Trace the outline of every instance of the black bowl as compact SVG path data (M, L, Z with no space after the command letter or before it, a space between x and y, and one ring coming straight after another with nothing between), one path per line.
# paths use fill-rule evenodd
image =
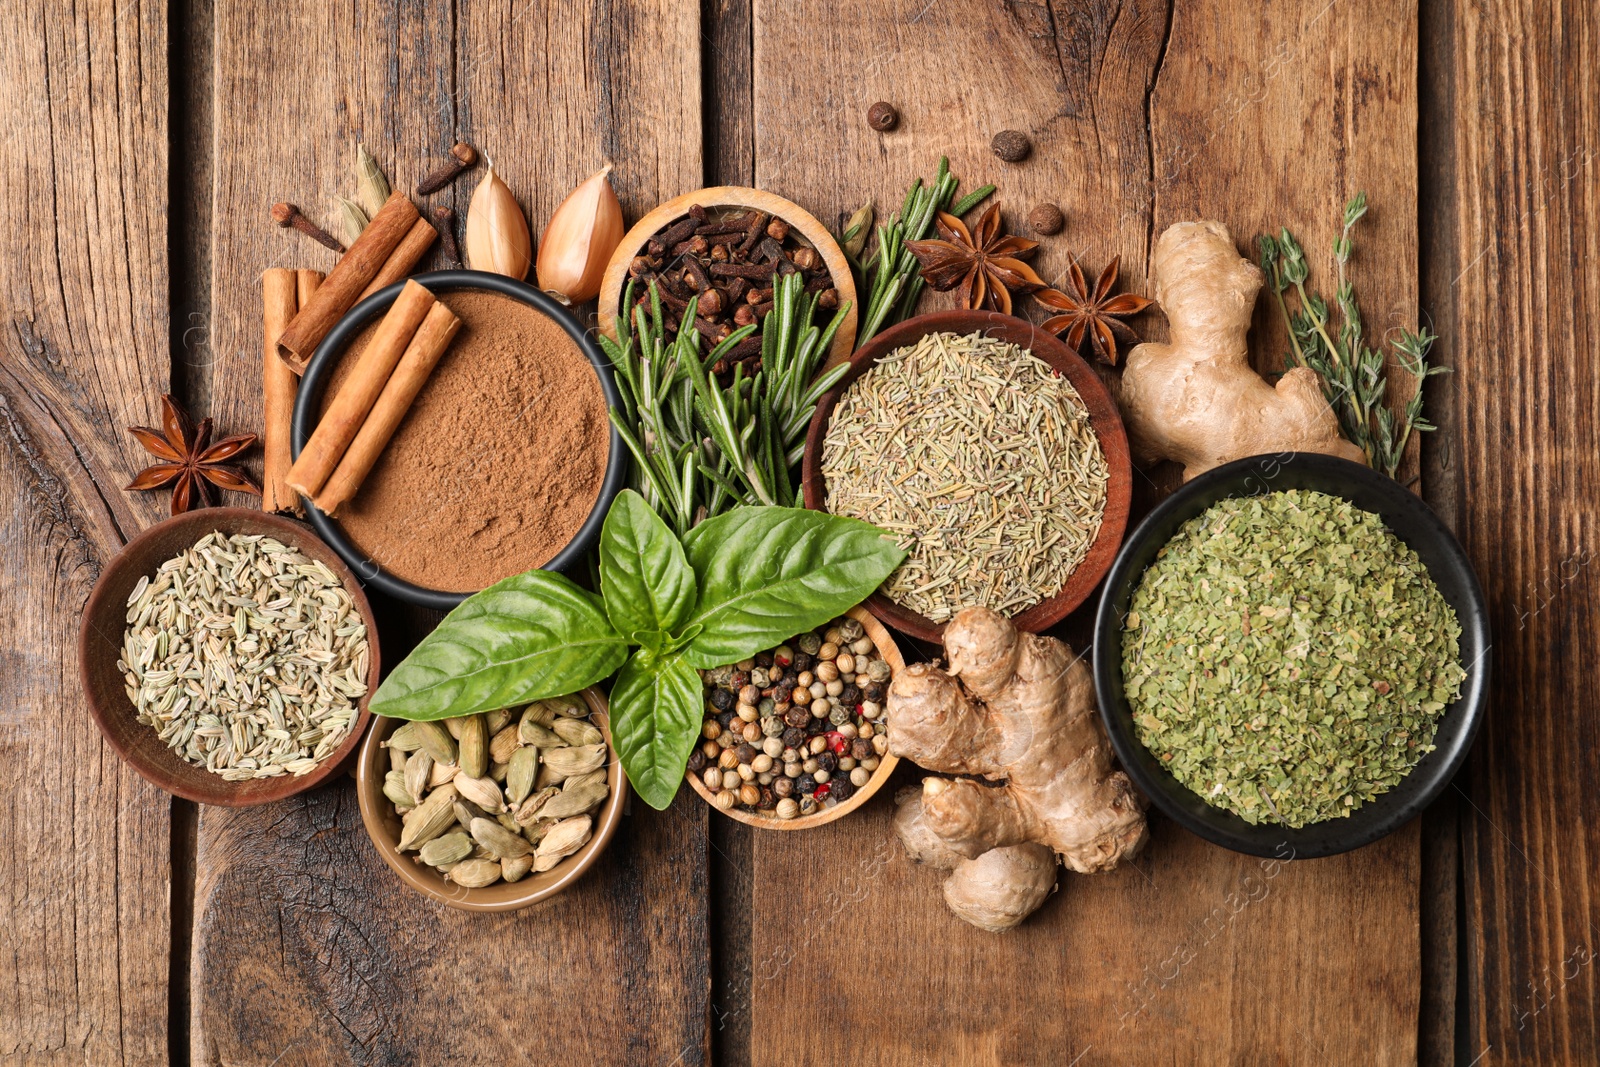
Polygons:
M1154 804L1179 824L1214 843L1249 855L1308 858L1347 852L1387 836L1415 817L1447 786L1464 761L1482 720L1490 671L1490 637L1486 606L1476 575L1453 534L1419 498L1390 479L1357 463L1318 454L1288 453L1242 459L1201 474L1163 501L1138 527L1123 546L1107 579L1095 622L1094 671L1099 707L1121 766ZM1212 806L1174 778L1138 740L1122 686L1122 627L1130 600L1148 565L1182 525L1223 499L1291 489L1312 490L1347 499L1360 508L1379 515L1394 534L1415 551L1461 623L1460 651L1466 674L1459 698L1440 715L1434 747L1396 786L1343 817L1296 828L1266 823L1252 825L1233 813Z
M536 288L504 276L481 271L457 270L426 273L412 279L436 293L468 289L491 290L528 304L559 323L592 364L608 405L620 408L622 403L610 362L563 305ZM319 401L324 381L343 349L363 328L386 312L406 283L400 281L368 297L346 313L317 348L302 378L294 406L291 430L291 454L297 459L320 415ZM320 537L330 545L366 585L399 599L438 610L450 610L471 594L434 590L394 577L362 551L347 536L336 521L321 513L308 501L303 501L308 518ZM617 429L611 429L607 470L593 511L568 545L541 568L561 572L579 562L597 540L610 504L626 483L629 457Z

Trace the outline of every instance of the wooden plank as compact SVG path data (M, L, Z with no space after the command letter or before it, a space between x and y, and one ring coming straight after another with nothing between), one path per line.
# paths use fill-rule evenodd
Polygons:
M1069 228L1039 255L1041 275L1058 279L1073 251L1093 270L1120 253L1126 287L1142 290L1149 248L1166 224L1197 215L1224 220L1242 246L1263 228L1292 224L1321 268L1345 197L1364 186L1376 204L1358 267L1372 321L1385 327L1415 315L1415 14L1411 5L1354 2L1301 9L1225 9L1216 4L1014 5L918 1L821 15L802 6L758 2L754 11L757 182L782 191L830 221L867 192L894 206L907 182L946 152L968 188L993 179L1012 220L1045 198L1064 208ZM1259 861L1211 847L1157 817L1150 846L1134 867L1094 878L1063 874L1062 892L1017 932L996 938L959 923L944 910L936 873L912 869L889 837L887 797L846 822L800 835L758 834L754 847L752 1062L774 1062L792 1049L788 1019L828 1018L806 1036L809 1058L839 1061L870 1047L880 1063L1403 1062L1414 1059L1418 1019L1418 833L1415 825L1361 853L1312 862ZM989 138L1007 126L1030 132L1036 147L1028 162L1004 165L988 153ZM877 98L897 104L903 125L887 137L867 129L863 112ZM1270 366L1278 347L1264 301L1258 308L1257 358ZM1138 327L1159 333L1158 315Z
M1591 3L1443 4L1442 92L1451 103L1438 216L1448 250L1431 287L1442 334L1452 338L1456 375L1446 384L1463 434L1455 457L1461 536L1486 588L1495 642L1489 716L1473 757L1461 805L1466 1013L1457 1062L1559 1064L1593 1061L1600 1044L1600 912L1600 828L1589 818L1600 781L1594 710L1600 698L1592 669L1600 647L1595 622L1600 593L1595 486L1600 475L1595 439L1600 420L1600 373L1593 356L1600 301L1600 106L1592 75L1600 22Z
M146 457L124 426L157 420L157 398L168 382L166 206L166 18L160 4L38 3L8 5L0 21L0 79L12 92L0 130L0 184L16 237L0 265L0 302L6 325L0 379L0 643L0 791L7 799L0 836L7 843L0 871L0 1061L25 1064L165 1062L169 952L169 798L122 765L83 712L76 662L76 624L94 580L125 539L163 515L164 503L121 490Z
M662 814L635 803L605 858L579 885L546 905L505 916L468 915L435 906L404 888L378 860L362 828L351 785L345 784L269 810L202 813L197 871L193 1036L196 1063L383 1063L537 1059L585 1063L704 1062L709 988L703 811L695 797ZM630 215L700 183L697 13L669 3L640 3L599 10L575 3L502 5L474 0L402 6L362 2L333 9L299 1L271 6L218 2L214 319L219 351L240 356L218 365L212 385L215 407L238 425L259 421L259 272L272 265L328 267L331 254L266 224L267 207L288 198L324 218L328 197L348 189L353 142L359 137L384 164L396 188L408 188L459 137L475 143L519 195L536 230L570 189L608 160L618 165L613 181ZM383 602L385 652L392 663L424 631L414 615ZM429 200L465 210L476 174Z

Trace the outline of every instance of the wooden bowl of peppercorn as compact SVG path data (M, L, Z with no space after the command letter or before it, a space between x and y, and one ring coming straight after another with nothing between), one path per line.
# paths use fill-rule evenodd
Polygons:
M827 362L830 366L847 360L854 349L859 302L849 261L825 226L807 211L787 199L762 190L735 186L709 187L672 198L646 214L625 235L606 266L598 306L601 330L615 340L617 316L630 313L620 306L627 282L636 280L635 299L647 292L647 283L653 278L662 294L664 318L675 329L690 295L701 296L697 326L702 332L703 353L738 326L761 319L771 308L771 276L785 261L806 276L808 290L835 293L818 305L826 308L850 305L844 321L835 335ZM739 361L753 375L761 354L760 330L730 351L723 372ZM707 312L707 299L716 300L716 312Z
M865 785L853 786L847 799L829 804L823 799L815 813L780 819L774 812L740 804L728 807L718 804L717 794L729 792L723 788L714 793L703 778L707 770L718 769L718 764L707 761L707 749L719 747L719 753L739 751L736 747L720 747L718 743L727 728L719 721L730 713L715 714L708 710L700 746L693 753L686 779L694 790L717 811L753 827L787 831L807 829L833 822L862 806L881 789L898 764L898 759L885 750L870 757L880 760ZM845 615L860 624L864 638L871 641L874 655L889 666L889 677L875 683L886 693L891 678L906 666L893 636L870 612L858 605ZM854 749L837 747L836 729L807 734L807 743L814 737L825 738L834 770L823 771L826 778L838 769L837 757ZM886 735L887 715L880 711L874 726L874 738ZM791 666L820 666L811 654L801 653ZM798 782L809 778L816 789L828 796L830 781L815 787L815 776L810 773L789 780ZM761 700L772 699L774 687L768 687ZM774 781L786 775L778 768ZM743 721L736 716L730 720L730 725ZM759 719L746 724L760 728ZM794 794L777 800L794 800ZM754 742L746 740L745 747L752 747ZM725 768L737 776L739 771ZM790 730L802 729L791 725Z

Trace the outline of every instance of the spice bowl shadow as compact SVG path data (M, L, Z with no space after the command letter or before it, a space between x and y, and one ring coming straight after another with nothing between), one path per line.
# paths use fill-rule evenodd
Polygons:
M1120 764L1144 794L1170 818L1206 840L1241 853L1282 859L1322 857L1350 851L1386 837L1418 815L1445 789L1464 762L1483 719L1489 680L1491 642L1486 603L1472 566L1452 533L1421 499L1386 476L1349 460L1312 453L1286 453L1241 459L1196 476L1157 506L1129 537L1108 575L1094 627L1094 676L1101 715ZM1139 739L1123 686L1122 634L1130 603L1148 567L1183 525L1223 500L1292 489L1309 490L1348 500L1358 508L1378 515L1391 532L1416 554L1461 625L1460 654L1465 673L1460 696L1440 713L1434 746L1394 787L1355 808L1349 815L1296 828L1270 823L1251 824L1232 812L1211 805L1169 773Z
M542 291L512 278L482 271L452 270L419 274L410 279L439 295L462 291L486 291L509 297L530 307L559 325L587 360L596 375L607 407L621 407L622 401L610 364L599 347L565 307ZM406 284L403 280L370 296L346 314L319 345L304 374L295 399L291 432L291 452L297 459L319 420L322 394L346 348L369 326L380 320ZM338 521L303 500L308 520L319 534L359 576L362 582L394 598L443 612L454 608L473 593L433 589L404 579L391 572L354 542ZM598 540L607 510L628 479L629 457L617 429L609 429L607 462L598 495L588 516L566 545L540 568L562 572L578 564Z
M917 316L877 334L851 358L850 368L836 386L819 400L808 429L802 463L802 492L806 508L827 511L827 488L822 469L822 451L834 410L849 388L883 358L934 333L981 334L1026 349L1070 382L1083 402L1107 464L1108 475L1100 531L1060 591L1011 617L1014 624L1028 633L1044 632L1088 600L1111 566L1126 527L1132 493L1132 469L1127 436L1113 397L1094 369L1063 342L1024 319L989 311L947 310ZM887 625L921 641L940 644L945 626L892 600L878 591L865 602L867 608Z
M140 775L164 791L194 802L229 807L244 807L275 802L312 789L348 765L370 720L367 702L379 682L381 663L377 626L360 582L339 557L297 521L247 508L214 508L189 511L156 524L131 540L100 574L82 614L78 643L79 671L90 713L114 751ZM160 739L155 729L138 721L136 709L127 697L124 676L116 665L122 651L129 597L141 579L213 531L226 535L267 535L327 566L339 580L366 626L368 645L367 695L359 699L357 716L342 744L304 776L285 775L234 782L183 760Z
M607 779L609 795L595 814L591 840L548 872L529 873L515 883L500 881L477 889L453 884L432 868L419 863L397 849L403 822L382 790L389 767L388 752L382 743L404 720L375 716L362 744L356 768L358 800L364 826L382 859L408 886L435 901L460 911L501 912L524 908L557 895L576 883L599 859L618 829L626 805L628 788L610 729L606 697L592 686L581 693L603 735L608 750Z
M686 774L687 783L713 810L744 824L763 829L786 831L804 830L831 823L858 809L879 792L888 781L899 764L899 757L885 754L868 782L844 802L806 816L785 820L746 811L740 808L722 809L716 805L714 795L699 776L693 773ZM893 635L866 609L858 605L845 613L861 623L880 656L889 664L892 677L904 670L906 664Z

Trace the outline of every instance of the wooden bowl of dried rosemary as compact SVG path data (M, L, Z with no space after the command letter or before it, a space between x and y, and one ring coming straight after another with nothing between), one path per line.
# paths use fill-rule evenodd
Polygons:
M1108 572L1120 545L1130 507L1132 468L1126 435L1114 400L1094 369L1058 339L1023 319L986 311L950 310L918 316L878 334L852 358L849 371L818 403L809 428L802 465L805 506L868 520L896 535L912 555L865 605L888 625L920 640L938 643L949 618L963 606L985 605L1010 616L1021 630L1041 633L1085 602Z
M84 610L79 638L80 672L90 712L113 749L143 777L169 793L201 803L237 807L275 802L316 787L349 763L369 721L368 695L380 679L380 655L375 621L361 585L335 552L299 522L247 508L210 508L183 513L155 525L130 541L103 571Z

